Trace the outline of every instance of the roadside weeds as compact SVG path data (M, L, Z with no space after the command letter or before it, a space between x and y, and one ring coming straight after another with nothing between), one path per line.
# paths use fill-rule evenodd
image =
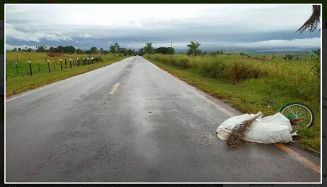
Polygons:
M149 61L178 78L216 98L217 98L227 103L233 107L244 113L256 113L261 110L265 116L275 114L278 110L280 105L273 105L271 106L261 102L265 99L269 99L282 104L286 101L303 102L299 99L295 99L286 92L272 89L269 85L265 84L265 81L261 79L251 79L239 84L232 84L226 81L205 77L190 69L184 69L164 63L155 61L146 57L145 58ZM299 133L299 136L294 139L295 143L305 149L311 150L317 153L320 153L320 115L319 106L316 106L315 103L309 101L305 101L313 110L316 115L315 124L314 126Z

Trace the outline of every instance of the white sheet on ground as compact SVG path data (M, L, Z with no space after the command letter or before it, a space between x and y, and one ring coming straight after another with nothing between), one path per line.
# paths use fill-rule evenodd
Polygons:
M292 128L289 120L283 115L279 112L273 115L261 118L262 114L260 111L256 114L245 114L237 116L232 117L224 121L217 129L217 136L224 141L235 126L242 123L243 121L251 119L257 116L261 116L255 120L252 124L247 133L245 133L245 140L247 141L267 144L271 143L284 142L286 143L292 141L292 133L291 135Z

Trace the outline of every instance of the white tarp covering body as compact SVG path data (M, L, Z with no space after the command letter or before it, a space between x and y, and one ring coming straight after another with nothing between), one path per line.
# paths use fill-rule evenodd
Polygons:
M244 140L252 142L263 143L267 144L271 143L284 142L286 143L292 141L292 133L291 135L292 128L289 119L280 113L277 113L273 115L261 118L263 113L259 112L256 114L245 114L237 116L232 117L224 121L217 129L217 136L224 141L235 126L242 123L243 121L253 119L254 117L258 117L252 124L245 136Z

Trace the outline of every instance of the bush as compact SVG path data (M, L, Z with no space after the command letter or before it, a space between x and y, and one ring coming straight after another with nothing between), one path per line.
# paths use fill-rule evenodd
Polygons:
M294 57L294 55L286 53L284 57L284 60L292 60Z
M93 60L96 61L102 61L102 57L100 56L96 57L94 57Z

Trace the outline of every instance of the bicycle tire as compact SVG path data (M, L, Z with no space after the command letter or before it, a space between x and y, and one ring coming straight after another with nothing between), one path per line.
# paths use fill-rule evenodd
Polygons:
M300 122L298 129L310 128L313 125L314 121L314 115L311 109L307 106L301 103L290 103L288 104L287 104L280 109L280 113L281 113L285 116L288 114L296 115L299 119L299 124ZM302 110L308 114L296 113L301 110ZM309 119L304 119L307 118Z

